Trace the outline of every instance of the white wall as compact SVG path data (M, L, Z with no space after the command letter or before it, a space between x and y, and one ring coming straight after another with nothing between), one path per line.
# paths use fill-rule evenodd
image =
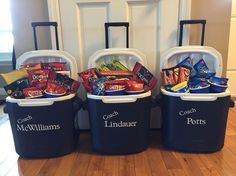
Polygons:
M31 26L31 22L45 21L49 21L48 15L47 0L10 0L11 2L11 10L13 26L14 41L15 45L16 57L18 57L25 52L29 51L34 50L33 35L33 31ZM50 49L51 47L50 31L49 28L41 27L38 30L38 41L39 49Z

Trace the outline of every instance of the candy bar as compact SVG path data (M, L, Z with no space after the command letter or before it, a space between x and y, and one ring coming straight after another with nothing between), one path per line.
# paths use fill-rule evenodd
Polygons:
M126 81L127 87L127 91L140 91L144 90L144 82L143 82L136 80L128 80Z
M42 90L36 87L31 87L23 89L23 91L25 98L36 98L44 96L43 95L43 94Z
M56 73L56 78L55 76L54 82L58 83L66 88L68 93L76 93L79 87L79 82L73 79L68 77L67 75L63 75L58 73ZM52 79L51 77L50 79Z
M111 80L113 81L108 81L104 83L105 85L106 92L107 91L112 91L124 89L126 88L126 81L124 80Z
M112 60L112 64L117 67L121 70L125 71L129 71L129 69L128 69L118 60Z
M64 62L49 62L47 63L41 63L42 69L46 70L59 71L63 71L66 69L64 68L66 63Z
M30 64L21 65L21 68L19 69L24 69L28 71L31 70L37 70L42 69L41 64L42 63L28 63Z
M114 70L106 71L100 70L98 71L97 71L99 75L104 76L132 76L133 75L132 72L128 71L118 70Z

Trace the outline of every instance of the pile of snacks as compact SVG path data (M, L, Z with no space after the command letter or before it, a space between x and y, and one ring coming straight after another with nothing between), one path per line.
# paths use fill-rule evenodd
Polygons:
M48 98L61 96L70 94L75 93L79 87L79 82L73 79L68 76L68 71L65 71L65 62L50 62L48 63L33 63L22 65L20 69L12 71L7 73L1 74L1 76L7 84L4 88L7 94L12 97L17 99L30 98L44 98L42 97Z
M151 72L147 70L144 66L137 62L136 63L132 71L132 72L127 68L118 60L113 59L106 63L102 63L96 68L92 68L84 71L78 74L84 87L86 91L94 95L122 95L137 94L152 90L158 80L153 76Z
M204 59L199 60L196 64L193 64L193 59L189 57L188 57L174 67L170 68L162 69L161 76L162 74L162 83L167 91L169 91L177 93L188 93L186 92L195 93L217 93L224 92L228 86L227 85L228 78L219 77L215 77L215 72L211 72L208 67Z

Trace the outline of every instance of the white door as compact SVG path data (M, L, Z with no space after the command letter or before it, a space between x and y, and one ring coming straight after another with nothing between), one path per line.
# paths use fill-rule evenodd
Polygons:
M231 93L231 96L235 98L236 96L236 80L235 82L236 74L236 53L235 48L236 42L235 37L236 39L236 0L233 0L232 3L231 20L230 31L229 46L228 53L227 70L227 76L229 79L229 89Z
M188 19L189 13L189 0L50 0L48 2L50 21L57 21L59 25L60 42L61 48L70 53L77 58L79 66L78 72L85 70L87 67L89 55L90 56L96 51L105 48L105 37L104 22L130 22L130 37L129 44L130 48L134 48L138 49L146 55L148 62L148 67L150 71L158 77L160 83L159 75L160 71L158 68L160 56L162 52L177 45L178 25L179 19ZM110 47L125 47L125 28L110 28ZM152 109L152 117L151 126L156 127L160 126L160 112L158 108ZM80 128L88 128L88 113L82 110L79 114ZM154 96L158 94L158 88L152 91ZM81 96L85 99L85 92L83 92Z

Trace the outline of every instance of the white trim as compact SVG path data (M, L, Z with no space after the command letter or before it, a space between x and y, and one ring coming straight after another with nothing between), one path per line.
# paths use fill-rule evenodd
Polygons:
M59 0L49 0L47 1L48 7L49 21L53 21L57 22L58 26L58 35L59 49L62 50L63 50L64 47L63 46L62 29L61 23L60 10ZM51 39L52 49L56 49L56 45L55 34L53 29L50 29L51 33Z
M221 93L206 93L208 94L204 93L175 93L167 91L163 88L161 88L162 95L163 94L168 96L179 97L183 100L186 101L214 101L218 98L223 97L230 96L230 92L227 88L225 92Z
M53 104L55 102L67 100L71 99L76 96L74 95L76 94L71 94L69 95L60 97L52 98L44 98L28 99L15 99L8 96L6 99L6 102L14 103L18 103L17 104L22 107L27 107L44 106L49 106Z
M87 96L88 99L101 100L104 102L102 103L129 103L136 102L138 98L139 99L144 98L151 96L151 91L149 91L147 92L141 94L131 95L111 96L103 96L93 95L88 93Z

